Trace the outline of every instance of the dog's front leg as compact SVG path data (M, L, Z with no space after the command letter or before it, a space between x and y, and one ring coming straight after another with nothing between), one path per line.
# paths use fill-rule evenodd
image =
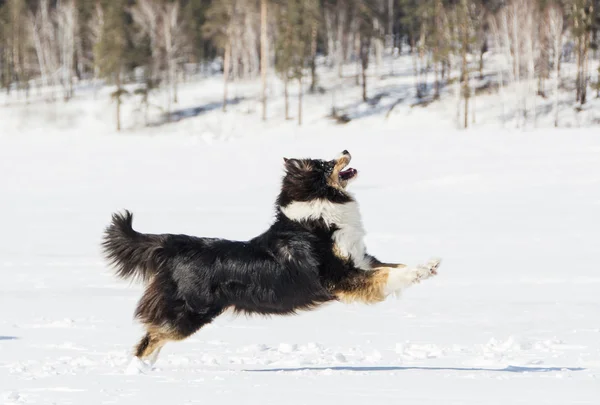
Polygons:
M440 259L434 259L423 265L419 265L415 267L410 267L400 264L386 264L379 262L377 267L373 267L371 270L351 269L344 279L334 286L332 293L339 299L346 302L353 302L357 301L367 303L374 303L383 301L386 297L392 294L398 294L404 289L419 282L435 275L440 264Z
M373 271L387 271L388 275L384 288L385 297L391 294L396 294L408 287L421 281L436 275L441 262L441 259L431 259L425 264L418 265L413 268L403 264L384 263L372 256L368 255Z
M412 267L404 265L395 265L385 264L384 268L389 269L388 276L384 289L385 296L399 293L406 288L418 283L423 280L427 279L436 275L441 262L441 259L432 259L425 264L422 264ZM380 269L382 267L376 267L374 270Z

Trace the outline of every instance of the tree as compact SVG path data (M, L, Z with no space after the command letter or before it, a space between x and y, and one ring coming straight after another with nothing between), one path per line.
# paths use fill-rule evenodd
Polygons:
M63 100L68 101L73 96L73 81L75 74L76 38L78 34L78 15L74 0L67 0L59 2L54 6L47 0L40 0L35 11L29 10L27 19L31 41L33 42L43 86L50 85L63 88Z
M52 12L48 0L41 0L35 13L30 10L28 20L38 63L43 87L50 85L57 86L58 82L57 72L59 71L59 53L56 45L57 41L54 23L51 16Z
M289 81L295 79L298 85L298 124L302 125L303 72L313 59L312 51L314 36L314 30L319 17L319 5L317 0L288 0L280 3L278 10L277 34L275 48L275 67L284 82L285 113L288 120L289 116L288 91Z
M30 57L30 45L28 28L26 23L27 19L27 5L25 0L6 0L2 8L2 23L1 27L4 46L4 67L3 71L4 83L8 94L11 85L14 81L21 88L26 90L28 96L28 85L29 73L28 66L31 66Z
M149 44L150 56L148 65L149 69L147 76L150 83L159 83L161 55L161 46L162 38L158 27L163 23L159 20L163 18L160 0L138 0L134 6L130 10L131 16L137 28L138 35L136 39L139 43L147 39Z
M267 96L266 92L267 84L268 56L268 47L267 24L268 23L267 16L267 0L261 0L261 23L260 27L261 31L261 69L262 91L262 118L265 122L267 118Z
M255 77L260 70L259 41L256 28L259 24L259 14L256 2L239 2L235 0L224 0L217 2L213 2L206 12L206 21L202 28L206 39L210 39L214 42L218 49L222 51L224 59L224 111L226 107L227 83L231 74L235 80L244 76Z
M379 1L373 0L356 0L356 16L358 24L358 32L360 36L359 58L361 62L362 82L362 97L365 102L368 100L367 87L367 71L369 64L369 60L372 38L379 38L380 33L379 29L383 16L378 11Z
M535 123L536 115L536 98L537 94L534 83L540 46L539 35L540 29L539 24L541 19L537 5L528 0L511 0L508 4L499 10L494 17L492 30L497 44L508 66L510 66L509 73L510 81L514 83L516 89L515 93L516 101L517 126L524 125L529 114L531 104L533 104L532 113Z
M164 4L161 13L162 17L160 27L162 42L166 64L166 80L169 87L169 106L171 99L174 103L178 103L177 88L178 79L177 72L179 62L185 55L187 48L184 23L180 11L180 1L175 1Z
M595 83L594 84L594 88L597 92L596 98L600 98L600 65L597 70L597 79Z
M223 57L223 78L224 82L223 101L222 111L226 113L228 97L228 88L229 74L231 66L232 40L233 25L235 20L235 11L236 0L221 0L223 1L213 2L206 11L206 21L202 27L204 37L212 40L216 47L222 51Z
M275 69L277 73L281 78L284 84L284 93L285 115L286 120L290 119L289 110L289 84L291 73L293 50L292 46L293 42L293 34L292 17L286 1L282 4L277 6L277 23L276 28L277 32L275 44Z
M309 61L313 59L312 52L313 41L315 33L314 31L319 18L319 4L318 0L289 0L289 2L296 2L297 11L295 24L296 30L294 37L295 46L293 47L295 51L294 74L298 81L298 124L302 126L302 108L303 86L303 77L304 70Z
M460 63L460 89L458 93L461 97L464 103L463 112L463 128L468 128L469 120L469 101L472 96L472 91L470 85L470 69L468 57L476 41L477 23L479 12L477 5L473 0L460 0L454 7L451 14L453 30L453 41L456 47L454 51L458 56ZM459 116L460 108L460 103L457 107L457 117Z
M592 0L573 0L571 13L572 21L572 33L575 38L576 44L577 67L576 86L576 101L581 104L585 104L587 100L587 93L589 60L589 53L591 42L592 29L594 20L594 5Z
M552 45L552 60L554 88L554 99L553 108L555 116L554 123L555 127L558 127L558 104L560 77L560 72L559 68L562 51L562 43L564 19L561 7L557 4L553 4L548 7L546 16L547 20L546 26L548 30L548 34L549 40Z
M214 57L214 46L211 41L207 41L202 31L202 27L206 21L206 14L207 10L210 5L210 1L204 0L187 0L185 3L183 15L185 22L185 27L189 42L191 45L190 54L194 62L198 63L210 58Z
M61 80L62 86L64 90L64 99L67 100L73 96L73 81L75 74L75 66L74 66L76 51L76 37L78 29L77 11L74 0L64 0L57 4L56 13L56 18L57 36L60 55L59 59L60 61L62 75Z
M94 51L95 39L94 26L98 22L93 20L98 2L88 0L74 0L76 11L76 19L77 23L75 39L75 57L74 64L75 74L80 80L93 75L94 71Z
M121 118L121 109L122 99L127 93L123 86L123 75L127 65L128 57L129 41L126 24L126 15L125 0L104 0L102 3L103 20L98 41L95 47L95 61L101 75L115 83L116 89L111 95L116 103L116 123L117 131L120 131L122 127Z

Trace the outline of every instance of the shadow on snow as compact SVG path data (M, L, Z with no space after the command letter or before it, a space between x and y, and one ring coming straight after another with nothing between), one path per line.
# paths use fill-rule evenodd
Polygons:
M205 113L219 109L223 108L223 102L213 102L200 106L180 109L172 111L169 115L165 114L162 121L154 125L158 126L183 120L184 119L196 117ZM237 97L232 99L228 99L227 106L232 106L238 104L245 99L242 97Z
M363 372L406 371L412 370L435 371L451 371L474 372L482 371L485 372L538 373L565 371L582 371L586 369L575 367L537 367L511 366L496 369L492 368L450 367L433 367L411 366L335 366L333 367L310 367L288 368L254 369L243 370L247 372L288 372L311 371L324 371L328 370L337 371Z

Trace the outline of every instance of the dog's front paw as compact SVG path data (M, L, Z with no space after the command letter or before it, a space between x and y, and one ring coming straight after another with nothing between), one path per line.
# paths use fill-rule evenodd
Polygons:
M437 275L437 271L441 263L441 259L436 258L430 259L427 263L423 265L419 265L417 269L417 277L416 282L427 279L436 275Z

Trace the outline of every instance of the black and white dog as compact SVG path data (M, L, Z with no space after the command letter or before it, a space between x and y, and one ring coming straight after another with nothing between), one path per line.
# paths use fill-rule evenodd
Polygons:
M132 229L132 213L115 214L105 232L103 246L107 258L116 268L117 275L123 278L140 277L147 286L134 314L144 325L147 332L135 349L135 360L140 366L151 367L165 342L185 339L228 309L249 314L269 314L288 315L300 310L309 310L330 301L374 303L436 274L440 261L436 259L415 267L381 262L367 253L364 241L365 234L357 202L345 188L359 174L354 168L346 169L352 157L345 150L338 158L329 161L309 159L285 159L285 174L276 204L276 220L266 232L246 242L168 234L143 234Z

